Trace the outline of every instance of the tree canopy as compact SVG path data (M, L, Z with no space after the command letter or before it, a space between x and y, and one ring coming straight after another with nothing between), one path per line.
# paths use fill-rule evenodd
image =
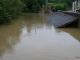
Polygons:
M45 0L22 0L20 1L25 2L23 3L27 5L26 6L25 10L29 12L39 12L39 11L41 7L41 6L45 4Z

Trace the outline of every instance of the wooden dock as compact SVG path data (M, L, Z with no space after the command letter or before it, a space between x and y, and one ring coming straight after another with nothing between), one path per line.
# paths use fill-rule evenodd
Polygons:
M51 13L50 15L46 17L46 20L52 24L55 28L61 27L65 27L65 26L70 24L76 21L77 21L78 18L72 16L61 12L54 12L56 13Z

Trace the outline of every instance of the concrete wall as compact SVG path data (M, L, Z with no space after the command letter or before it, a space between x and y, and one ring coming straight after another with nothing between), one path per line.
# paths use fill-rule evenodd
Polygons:
M80 0L77 1L78 0L75 0L74 2L73 0L72 7L72 11L75 12L77 12L75 11L80 9Z
M77 1L74 1L72 5L72 12L76 12L78 4L77 5Z
M78 0L77 9L80 9L80 0Z

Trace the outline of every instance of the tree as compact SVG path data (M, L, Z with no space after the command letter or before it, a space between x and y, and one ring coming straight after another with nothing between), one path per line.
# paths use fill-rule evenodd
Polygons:
M25 5L26 3L26 8L24 8L25 11L30 12L37 12L35 13L39 12L43 4L44 6L45 4L45 0L22 0L20 1L24 2Z
M20 14L22 11L22 7L23 9L24 5L21 0L0 0L0 23L10 22L11 18L13 18Z

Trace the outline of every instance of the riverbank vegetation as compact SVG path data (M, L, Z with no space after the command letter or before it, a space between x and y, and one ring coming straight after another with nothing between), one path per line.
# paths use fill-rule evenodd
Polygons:
M57 8L59 10L65 10L72 7L72 4L73 0L49 0L49 2L47 4L47 9L49 9L51 5L52 6L54 7L52 8Z
M17 17L17 15L18 15L23 11L21 10L25 7L25 3L24 5L20 0L0 0L0 24L8 22L10 22L11 19Z
M37 12L41 11L42 5L46 5L45 1L46 3L46 0L0 0L0 24L10 22L11 19L15 18L23 12L27 12L28 14L28 12L33 13L39 13ZM72 0L48 0L49 3L56 3L56 5L53 5L56 7L60 9L60 8L63 9L66 7L63 7L67 5L70 6L72 5ZM65 5L60 4L62 3Z
M72 7L72 4L73 0L49 0L49 3L58 3L56 4L60 3L58 4L62 3L67 4L69 8L71 5Z
M62 3L47 3L47 10L51 10L53 7L53 9L62 10L66 10L68 6L66 5L68 4Z
M20 0L23 2L25 2L23 3L27 6L24 8L24 12L28 12L37 13L41 10L42 5L45 5L45 0Z

